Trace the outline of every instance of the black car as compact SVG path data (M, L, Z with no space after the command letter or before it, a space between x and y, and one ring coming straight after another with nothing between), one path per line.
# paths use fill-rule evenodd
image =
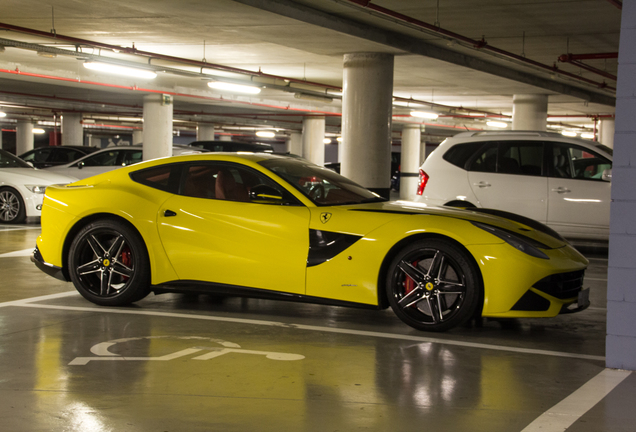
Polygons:
M263 153L261 152L273 153L274 149L270 144L251 143L235 141L208 140L210 141L194 141L188 145L205 149L212 152L237 152L239 151Z
M400 187L401 161L401 152L391 152L391 189L398 192ZM324 165L325 167L334 171L340 174L340 162L332 162L330 163L325 163Z
M44 168L66 164L74 161L99 149L97 147L85 146L44 146L28 151L18 156L23 160L30 163L36 168Z

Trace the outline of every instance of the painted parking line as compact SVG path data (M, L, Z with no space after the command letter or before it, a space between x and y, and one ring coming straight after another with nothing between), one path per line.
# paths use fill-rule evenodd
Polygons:
M80 294L75 290L71 291L41 296L24 299L12 301L4 302L0 303L0 308L10 306L22 306L29 303L33 302L50 300L78 295Z
M30 249L25 249L23 250L0 254L0 258L15 257L28 257L32 255L33 255L34 248L28 248Z
M521 431L524 432L563 432L610 393L616 387L632 373L629 371L605 369L569 396L551 408Z

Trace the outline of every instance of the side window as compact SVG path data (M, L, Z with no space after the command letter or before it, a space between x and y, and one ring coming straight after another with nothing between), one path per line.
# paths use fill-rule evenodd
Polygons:
M493 173L497 172L497 159L498 147L496 142L489 142L482 146L468 164L468 171L489 172Z
M143 152L140 150L136 150L134 151L122 151L122 156L120 164L123 166L133 165L134 164L142 161L143 157Z
M180 169L180 165L174 164L169 165L164 165L134 172L129 175L135 181L144 185L168 192L176 193L178 188L178 184Z
M23 158L23 160L28 161L35 163L42 163L47 162L47 160L52 150L50 149L40 149L42 150L38 150Z
M497 173L514 174L536 176L541 176L543 172L543 142L516 141L511 142L500 142L500 153L497 164Z
M60 148L53 152L49 158L49 162L60 163L68 163L73 161L84 155L82 153L75 150L70 149L66 149Z
M552 161L553 163L551 175L553 177L603 181L602 176L604 171L612 168L612 163L607 159L583 147L573 145L558 143L553 143L552 150Z
M466 165L470 158L484 146L484 142L479 142L477 143L467 143L454 145L454 146L447 150L443 157L444 160L462 169L467 169ZM393 161L393 156L391 161L399 163L399 153L395 153L398 157L397 161Z
M93 155L83 160L84 166L118 166L117 159L118 159L119 151L107 151L97 154Z
M244 202L250 202L250 191L257 186L266 186L274 190L284 198L279 204L295 204L296 200L286 191L273 181L260 173L250 169L233 164L223 163L202 163L189 165L185 168L181 191L182 195L193 197Z

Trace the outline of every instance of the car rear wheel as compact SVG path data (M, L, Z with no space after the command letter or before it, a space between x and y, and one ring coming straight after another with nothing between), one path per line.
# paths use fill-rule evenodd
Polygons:
M142 299L149 293L150 277L150 268L147 251L141 238L137 232L121 222L110 220L102 220L91 223L80 230L73 240L69 252L69 271L71 279L81 295L90 301L99 305L114 306L125 305Z
M389 302L396 315L405 323L419 330L432 331L445 331L463 323L473 316L481 298L481 280L472 258L464 251L450 241L442 239L427 239L417 241L403 248L392 261L388 272L386 285Z
M26 218L26 211L23 199L19 193L12 188L7 187L0 189L0 222L5 223L23 223Z

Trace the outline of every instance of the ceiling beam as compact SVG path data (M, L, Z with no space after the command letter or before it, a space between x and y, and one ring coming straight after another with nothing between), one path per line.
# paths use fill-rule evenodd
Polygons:
M580 87L549 78L545 78L540 76L504 66L428 43L418 38L395 32L327 13L295 2L291 0L232 0L236 2L306 23L364 39L407 52L413 54L425 56L450 63L554 92L578 98L588 102L611 106L615 106L616 97L587 88Z

